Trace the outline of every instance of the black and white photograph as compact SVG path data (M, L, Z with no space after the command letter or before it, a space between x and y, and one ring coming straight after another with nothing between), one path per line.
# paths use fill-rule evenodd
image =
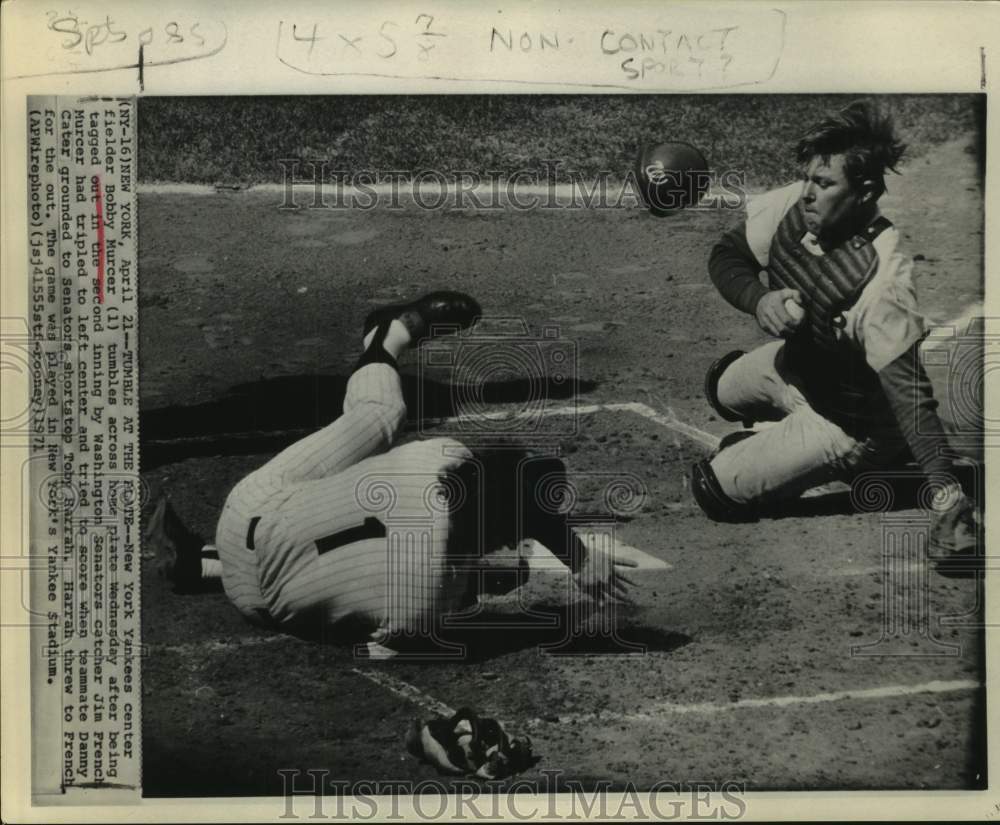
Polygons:
M982 455L974 425L983 404L972 365L983 296L983 100L977 96L503 96L144 99L139 106L140 178L201 186L185 193L154 186L140 195L142 473L150 491L144 539L143 639L153 654L144 661L144 794L173 796L276 795L325 781L462 781L469 776L620 790L707 781L742 789L970 789L985 785L981 559Z
M914 815L924 792L977 793L990 816L988 637L991 321L989 306L987 51L975 52L968 84L771 83L789 71L783 52L811 18L803 7L707 14L686 6L678 19L642 3L629 15L517 16L388 4L343 21L318 11L267 17L272 67L288 88L168 87L170 72L205 73L240 42L240 27L221 14L186 13L143 29L140 17L55 8L38 18L48 49L72 68L20 75L22 260L4 273L29 299L23 316L4 312L4 370L23 374L27 411L5 402L4 424L24 502L10 553L29 621L4 625L30 639L32 779L36 805L122 801L153 812L185 800L196 818L267 801L266 818L371 818L403 803L407 818L757 819L759 794L780 793L814 818L836 817L838 797L877 800L902 791ZM441 57L473 36L493 62ZM601 69L576 69L583 50Z

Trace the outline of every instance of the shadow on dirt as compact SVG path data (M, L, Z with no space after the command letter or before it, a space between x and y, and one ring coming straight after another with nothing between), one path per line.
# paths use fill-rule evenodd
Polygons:
M562 609L554 627L527 625L520 627L511 627L507 615L495 627L451 628L444 632L443 638L449 642L463 646L466 652L466 662L480 662L518 651L533 649L546 655L578 656L603 655L639 656L651 651L669 652L689 644L692 639L687 635L659 628L629 623L604 627L578 627L575 631L570 631L572 618L566 614L574 609Z
M174 405L140 412L141 453L144 470L193 457L209 455L246 455L278 451L341 415L347 376L302 375L273 378L234 386L219 399L190 406ZM561 381L519 379L472 386L447 384L403 374L402 386L410 422L454 416L462 404L520 404L526 411L541 409L549 402L570 399L593 390L598 384L592 381Z
M637 623L633 620L597 610L582 601L568 605L541 608L518 614L486 610L444 616L432 633L421 636L396 637L385 644L397 653L390 661L433 664L466 664L484 662L505 655L533 649L542 654L572 656L605 655L639 656L651 651L670 652L693 641L687 635ZM342 623L336 628L323 628L315 624L312 631L301 625L294 635L306 640L338 645L358 645L353 655L363 658L367 654L363 644L369 637L364 627L350 628Z
M769 519L802 518L817 516L888 512L924 508L922 489L928 478L916 467L903 467L896 470L867 473L855 480L853 489L773 504L759 514ZM979 463L963 459L952 464L951 473L961 485L966 494L982 507L984 499L984 467Z

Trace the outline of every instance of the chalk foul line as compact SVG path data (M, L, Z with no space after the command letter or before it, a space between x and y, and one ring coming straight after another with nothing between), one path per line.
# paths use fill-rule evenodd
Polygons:
M675 716L695 714L708 715L757 708L784 708L822 704L845 701L872 701L928 694L937 694L974 691L983 688L982 683L972 680L935 681L913 685L895 685L821 693L805 696L779 696L743 699L725 703L704 703L682 704L665 702L654 705L646 711L630 713L559 714L553 717L531 719L519 724L528 727L536 727L551 724L596 723L651 723L668 721ZM353 672L427 711L442 716L452 716L455 710L410 683L376 670L354 668ZM509 724L517 727L519 723L512 720Z
M424 710L437 715L449 717L455 714L455 710L414 686L402 680L376 670L352 668L352 672L388 690L392 693L411 702Z
M665 702L656 704L646 711L625 714L605 713L558 715L558 722L649 722L666 721L677 715L698 714L715 714L753 708L783 708L813 705L844 701L868 701L926 694L937 694L976 690L982 688L982 683L972 680L941 681L937 680L915 685L894 685L865 689L828 692L806 696L780 696L742 699L726 703L705 703L683 704ZM531 719L527 725L543 725L552 721L545 719Z

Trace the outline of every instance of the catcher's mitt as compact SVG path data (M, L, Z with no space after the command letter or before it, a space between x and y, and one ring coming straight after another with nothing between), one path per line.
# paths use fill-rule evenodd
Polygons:
M526 737L509 737L500 722L494 719L480 716L468 707L459 709L451 718L440 718L422 722L415 720L411 723L406 739L407 750L416 757L435 766L442 773L472 775L484 779L499 779L521 771L533 764L530 738Z

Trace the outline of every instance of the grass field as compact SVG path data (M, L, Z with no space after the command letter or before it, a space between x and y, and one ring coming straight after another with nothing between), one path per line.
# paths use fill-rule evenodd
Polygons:
M222 594L176 595L152 574L143 580L143 785L146 796L269 795L282 792L280 769L326 769L331 780L422 780L437 775L405 754L402 744L408 720L470 703L531 735L541 762L523 777L540 781L545 770L582 783L738 782L750 789L970 789L985 784L982 589L977 581L939 578L916 553L900 567L886 566L883 554L900 530L920 519L911 499L898 498L886 513L857 511L843 494L810 499L751 526L708 522L690 499L685 473L731 426L715 418L701 394L704 370L720 353L761 343L759 329L720 300L704 268L712 243L736 218L725 211L694 211L658 220L640 209L509 212L278 210L275 195L249 192L188 196L148 192L140 196L143 475L168 490L184 520L209 537L230 486L293 439L336 416L357 347L358 324L373 305L444 286L473 292L489 315L522 319L533 335L552 325L576 346L576 382L537 401L516 380L488 396L480 411L548 409L537 445L559 448L578 487L580 512L599 513L608 474L639 478L646 493L642 506L614 525L617 538L663 564L639 569L635 602L613 617L619 640L644 646L644 653L627 653L575 638L559 656L538 647L559 642L565 626L510 628L525 607L560 619L568 606L564 579L539 574L513 597L492 602L493 628L451 628L468 655L456 662L360 661L345 645L324 645L258 630L244 623ZM914 257L922 302L930 318L941 323L970 313L983 300L983 205L974 134L960 134L951 103L921 114L923 151L891 185L885 206ZM760 155L779 165L754 172L764 182L784 174L776 148L786 137L772 134L760 144L719 136L720 156ZM404 389L414 414L426 374L414 360L403 367ZM267 151L248 151L241 169L267 170L267 153L286 151L278 128ZM430 412L445 417L459 413L454 395L435 383ZM147 145L144 178L176 175ZM320 125L299 135L297 149L328 147ZM693 123L712 119L705 97L694 107L673 106ZM767 107L743 112L748 134L762 134ZM231 159L216 152L202 180L234 170ZM594 167L626 154L625 144L600 148ZM364 165L399 162L373 143ZM598 100L625 119L637 100ZM250 127L269 110L241 100ZM182 102L177 118L195 118L203 102ZM805 113L830 101L804 97L793 101ZM552 150L583 164L584 155L553 143ZM590 124L574 116L581 147ZM320 103L302 98L300 121ZM938 383L946 416L951 408L946 385ZM558 108L558 99L535 99L532 106ZM340 148L362 145L358 130ZM452 118L458 99L436 112ZM160 103L142 101L144 119ZM666 121L645 121L652 135ZM434 149L436 163L451 149Z
M495 171L503 177L519 170L544 174L544 161L559 160L561 173L593 176L605 170L618 180L632 169L639 145L674 140L688 141L702 149L714 170L743 170L752 189L759 189L788 180L796 173L788 151L808 123L853 99L842 95L728 96L669 95L639 96L454 95L405 97L189 98L145 98L139 103L140 180L205 183L283 182L280 158L328 159L330 170L371 171ZM911 146L911 157L920 157L932 147L976 128L984 115L969 95L909 95L878 97L887 111L893 114Z

